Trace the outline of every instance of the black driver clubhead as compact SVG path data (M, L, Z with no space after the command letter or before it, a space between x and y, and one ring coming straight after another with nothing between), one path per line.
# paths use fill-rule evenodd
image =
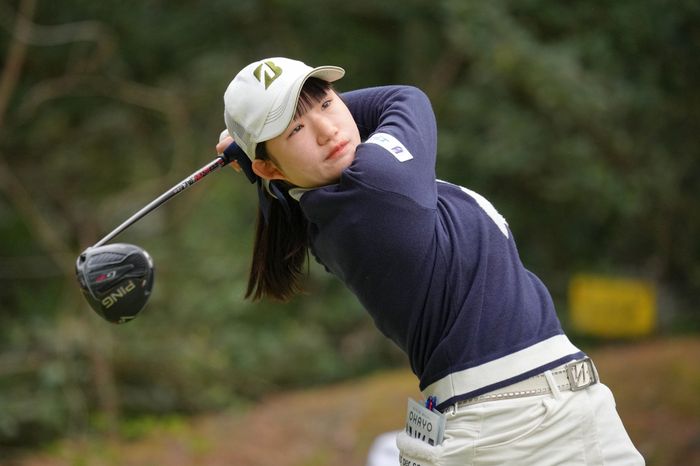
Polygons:
M134 245L123 243L116 243L86 249L78 258L76 262L76 273L81 290L91 307L103 318L111 323L120 324L130 321L142 310L151 293L154 279L154 272L153 261L146 251Z

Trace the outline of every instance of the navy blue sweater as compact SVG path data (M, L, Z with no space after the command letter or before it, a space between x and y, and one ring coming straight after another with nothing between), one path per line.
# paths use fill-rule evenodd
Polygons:
M539 279L523 266L506 221L485 198L467 189L435 179L435 167L437 147L436 122L428 97L415 87L389 86L348 92L342 95L359 128L363 142L357 148L355 160L343 173L338 184L307 191L300 198L301 206L310 223L312 252L319 262L347 285L374 319L377 327L406 353L425 393L438 393L439 407L504 386L583 355L563 335L549 292ZM430 385L442 380L444 390Z

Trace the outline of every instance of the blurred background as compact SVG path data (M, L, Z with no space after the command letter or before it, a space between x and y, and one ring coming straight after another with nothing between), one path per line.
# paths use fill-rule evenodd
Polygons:
M151 200L210 160L223 125L223 92L234 75L249 62L268 56L290 56L314 65L335 64L348 70L338 89L405 83L422 88L432 100L439 126L438 176L486 195L509 221L525 264L548 284L570 338L600 359L603 378L607 376L630 434L651 465L700 463L700 359L698 298L700 294L700 4L695 0L570 0L428 0L346 1L236 0L188 1L0 0L0 464L139 464L361 464L374 435L402 426L406 395L418 393L403 356L377 332L357 301L336 281L311 263L306 294L287 305L243 301L257 201L254 189L230 168L216 173L129 229L117 239L140 245L155 258L157 280L149 304L136 321L117 327L102 321L82 299L73 273L77 255ZM306 421L317 430L300 429Z

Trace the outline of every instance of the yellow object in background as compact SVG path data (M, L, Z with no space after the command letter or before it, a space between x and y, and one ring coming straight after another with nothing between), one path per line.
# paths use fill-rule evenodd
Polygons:
M569 310L573 329L581 333L604 338L629 338L647 336L655 330L657 317L656 290L652 283L640 280L592 275L576 275L571 280L569 286Z

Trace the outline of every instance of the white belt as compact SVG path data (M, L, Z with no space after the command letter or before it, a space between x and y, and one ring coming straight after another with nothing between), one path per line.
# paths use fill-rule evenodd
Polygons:
M549 394L553 392L545 372L530 378L476 397L460 401L453 406L457 408L482 402ZM551 374L554 382L560 391L576 391L584 389L598 382L599 380L596 368L590 358L586 358L571 362L551 370Z

